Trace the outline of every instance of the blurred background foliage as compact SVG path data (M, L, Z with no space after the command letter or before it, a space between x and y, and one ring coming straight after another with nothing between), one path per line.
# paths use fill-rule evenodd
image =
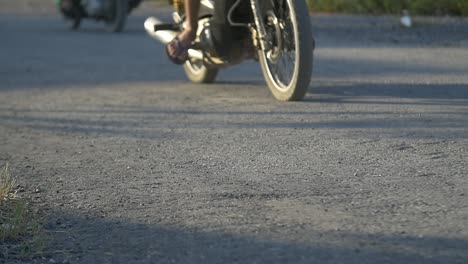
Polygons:
M399 14L404 9L409 10L412 14L425 15L449 15L468 16L468 0L307 0L312 11L323 12L341 12L367 14Z

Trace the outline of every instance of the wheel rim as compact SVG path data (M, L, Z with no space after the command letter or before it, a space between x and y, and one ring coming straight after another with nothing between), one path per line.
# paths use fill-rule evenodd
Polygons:
M271 49L263 53L270 78L277 90L284 92L288 91L296 78L298 68L297 33L297 25L291 21L295 21L295 15L290 1L272 1L272 9L266 13L266 24L267 38Z
M202 61L198 60L194 60L188 59L185 64L190 71L194 74L200 74L202 70L203 70L205 66L204 66Z
M196 59L190 58L185 62L185 64L186 68L194 74L201 74L201 73L206 67L203 62L204 61ZM209 18L203 18L205 19L200 19L198 22L198 26L197 37L196 41L200 42L199 37L202 33L201 33L205 26L203 25L207 22L209 22Z

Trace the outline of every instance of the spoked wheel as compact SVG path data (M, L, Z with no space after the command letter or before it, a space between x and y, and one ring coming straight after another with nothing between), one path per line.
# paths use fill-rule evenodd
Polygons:
M282 101L291 101L302 100L306 93L309 85L312 73L314 41L312 35L309 15L307 6L305 0L286 0L274 1L272 0L268 7L264 17L268 43L271 49L265 51L259 50L259 59L265 79L274 97Z
M110 8L107 23L111 32L121 32L123 29L125 25L128 12L128 0L112 0Z

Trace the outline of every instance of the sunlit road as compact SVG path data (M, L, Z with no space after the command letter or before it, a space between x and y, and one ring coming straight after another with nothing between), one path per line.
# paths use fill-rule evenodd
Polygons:
M11 170L31 198L48 211L52 252L44 258L73 263L468 263L468 20L423 20L414 29L402 29L394 19L338 16L316 16L312 20L317 43L313 80L304 102L287 103L275 101L264 84L258 63L250 62L222 71L214 85L195 85L187 82L182 70L168 61L162 45L145 35L142 26L145 16L134 14L123 34L110 34L101 24L86 23L79 32L68 32L61 20L55 15L0 15L0 165L9 160Z

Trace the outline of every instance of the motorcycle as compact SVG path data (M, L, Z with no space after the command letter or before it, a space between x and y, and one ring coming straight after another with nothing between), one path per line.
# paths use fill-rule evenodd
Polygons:
M81 21L85 18L89 18L98 21L103 21L107 24L110 31L115 32L121 32L125 25L127 16L131 11L139 5L142 0L57 0L57 5L60 11L70 25L71 30L76 30L80 27Z
M295 101L303 99L308 89L312 73L315 42L312 35L310 19L307 4L304 0L202 0L199 14L197 36L188 52L190 58L182 65L189 80L198 83L213 83L220 69L250 59L254 59L260 63L264 78L271 92L276 99L283 101ZM165 44L169 43L180 32L184 29L185 20L183 0L168 0L174 10L172 17L173 23L164 23L156 17L148 17L144 24L145 29L149 35Z

